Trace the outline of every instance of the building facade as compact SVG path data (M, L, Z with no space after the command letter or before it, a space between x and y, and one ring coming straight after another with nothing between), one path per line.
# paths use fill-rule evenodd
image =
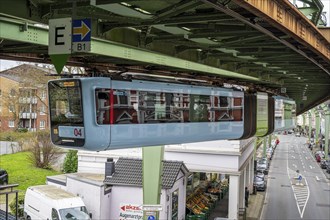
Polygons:
M0 72L0 130L1 132L13 130L20 130L25 129L29 131L35 131L49 129L48 107L47 81L55 77L50 77L45 75L50 73L48 69L46 69L26 64L24 64L19 66Z

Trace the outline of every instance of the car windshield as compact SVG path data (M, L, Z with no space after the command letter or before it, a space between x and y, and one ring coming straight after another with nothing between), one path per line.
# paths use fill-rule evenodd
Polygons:
M62 220L89 220L90 218L88 214L87 210L85 206L80 206L82 207L76 207L64 209L60 209L59 212Z

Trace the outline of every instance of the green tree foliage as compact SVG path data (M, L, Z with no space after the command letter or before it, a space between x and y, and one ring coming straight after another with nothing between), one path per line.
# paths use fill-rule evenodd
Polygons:
M69 151L66 155L63 167L63 171L66 173L72 173L77 172L78 166L78 161L77 150L69 150Z
M18 213L17 213L19 218L22 217L23 217L24 213L24 209L23 207L24 203L24 199L25 195L23 194L19 194L18 199ZM11 203L9 205L10 209L12 214L15 215L16 213L16 199L13 199Z

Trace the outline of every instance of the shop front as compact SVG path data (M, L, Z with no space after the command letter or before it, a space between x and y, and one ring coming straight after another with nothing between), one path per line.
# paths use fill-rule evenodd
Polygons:
M165 148L165 158L168 160L176 160L181 159L190 171L187 182L186 211L186 219L191 220L203 220L219 218L228 219L238 219L239 210L244 207L244 191L247 186L252 193L253 179L253 159L254 139L239 141L224 141L204 142L180 145L170 145Z
M225 203L224 199L227 194L228 190L228 180L225 175L214 173L202 173L196 172L192 173L188 176L187 189L186 212L187 214L185 218L190 220L197 219L207 219L218 207L221 203ZM228 210L226 208L221 210L226 217L228 213Z

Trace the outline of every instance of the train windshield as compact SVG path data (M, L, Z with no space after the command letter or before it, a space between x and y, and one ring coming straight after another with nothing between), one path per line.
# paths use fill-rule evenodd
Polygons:
M48 87L49 91L50 119L52 125L61 125L72 126L83 125L82 103L81 98L81 88L79 80L69 80L67 81L50 81Z

